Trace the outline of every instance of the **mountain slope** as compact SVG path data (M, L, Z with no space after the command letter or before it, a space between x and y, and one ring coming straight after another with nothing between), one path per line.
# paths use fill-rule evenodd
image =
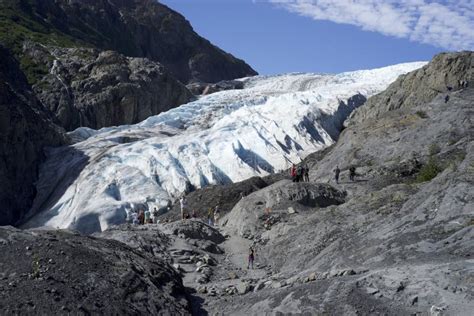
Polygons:
M28 222L27 227L47 225L55 227L69 227L85 232L92 232L105 229L110 225L123 222L131 209L156 207L164 208L182 193L211 184L221 184L239 181L258 175L267 175L289 167L292 162L298 162L308 154L334 143L345 119L352 111L364 102L366 97L381 91L401 74L420 67L425 63L412 63L372 70L345 73L337 75L293 74L270 77L259 77L243 79L245 89L219 92L148 119L136 125L102 129L98 131L82 128L70 134L73 139L84 140L71 147L55 149L49 152L49 158L42 168L42 176L38 184L38 195L30 214L33 218Z
M66 143L60 131L51 121L47 112L34 96L18 66L17 62L6 49L0 46L0 226L14 224L23 217L25 213L30 207L36 192L34 184L38 177L38 167L44 159L43 147L48 146L56 146Z
M257 74L254 70L244 62L221 50L194 32L190 24L183 16L154 0L135 0L131 1L115 0L76 0L72 1L64 0L57 1L51 0L1 0L0 5L0 40L19 53L24 39L47 45L66 47L77 46L93 47L105 50L113 50L131 57L145 57L163 64L177 78L184 83L194 80L206 82L216 82L221 80L238 78Z
M471 315L474 305L474 263L472 256L474 249L474 127L473 120L474 83L471 75L474 52L441 54L424 67L399 78L387 90L372 98L354 113L352 122L341 134L338 141L321 156L318 152L307 157L306 161L311 168L310 183L294 184L282 181L242 198L228 215L220 220L223 232L231 236L225 258L238 258L232 271L223 268L222 275L237 274L240 281L217 279L205 286L217 293L216 298L203 294L209 313L260 315L270 312L313 314L365 315L370 314L399 315ZM313 206L323 190L317 188L328 184L335 190L345 193L343 204ZM426 88L433 83L433 78L449 78L454 82L468 80L468 86L457 86L426 96ZM257 270L246 270L243 262L252 243L257 249ZM229 286L240 286L239 282L246 283L253 293L221 298ZM400 104L393 96L424 96L420 102L403 102L396 108L390 104ZM349 179L349 166L357 166L356 182ZM334 182L334 170L337 165L342 171L339 183Z

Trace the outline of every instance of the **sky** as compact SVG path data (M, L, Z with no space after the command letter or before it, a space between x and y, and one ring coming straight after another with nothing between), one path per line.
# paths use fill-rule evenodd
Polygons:
M443 51L474 50L474 0L323 0L159 0L164 4L185 16L196 32L224 50L245 61L261 74L267 75L291 72L337 73L362 69L369 69L413 61L428 61L436 54Z

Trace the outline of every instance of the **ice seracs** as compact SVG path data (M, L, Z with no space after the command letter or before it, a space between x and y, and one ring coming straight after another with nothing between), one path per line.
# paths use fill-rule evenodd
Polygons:
M306 155L334 143L346 117L368 97L383 90L400 75L421 67L426 63L418 62L397 65L373 70L367 70L331 75L300 73L266 77L262 76L240 79L244 84L244 89L218 92L153 117L135 125L106 128L97 131L86 128L79 128L70 135L77 143L71 146L53 149L48 152L48 158L40 170L40 179L37 184L38 194L30 214L36 214L27 222L26 227L48 226L75 229L87 233L106 229L109 225L124 222L130 210L139 207L164 209L182 193L206 185L240 181L255 175L263 176L301 161Z

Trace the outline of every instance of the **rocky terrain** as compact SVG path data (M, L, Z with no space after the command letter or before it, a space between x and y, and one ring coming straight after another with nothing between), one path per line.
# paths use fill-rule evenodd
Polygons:
M24 215L31 205L36 193L35 182L38 178L38 170L45 157L43 150L43 146L56 146L64 144L66 140L58 127L54 125L48 112L36 98L28 85L24 76L20 70L16 61L6 49L0 46L0 225L15 223Z
M73 130L81 126L87 126L91 128L98 129L103 127L137 123L149 117L191 101L194 97L185 86L172 77L162 65L147 59L126 57L114 51L100 51L95 49L77 48L52 48L48 50L39 45L31 44L25 46L25 54L42 63L50 69L50 73L41 78L33 87L37 96L49 109L53 113L59 124L67 130Z
M292 183L285 172L264 178L252 178L243 182L201 189L188 194L188 207L197 209L199 218L166 222L178 218L179 210L175 205L157 224L112 226L106 231L87 236L60 230L21 230L9 227L0 228L0 309L8 314L138 314L251 315L276 314L397 315L471 315L474 308L474 167L473 118L474 83L473 76L474 52L439 54L426 66L399 78L385 91L371 98L351 115L335 144L306 158L302 163L310 166L310 182ZM15 134L8 129L0 134L7 144L20 140L8 156L21 160L25 147L39 157L44 141L61 142L48 118L50 114L34 97L23 79L7 75L17 73L14 61L5 53L7 63L1 64L0 96L8 98L3 107L20 123L14 130L43 135L40 139ZM83 52L92 54L90 76L105 66L97 60L118 59L121 71L134 71L129 64L139 61L116 53L75 50L72 55ZM205 209L219 204L222 214L215 228L206 224ZM60 149L81 165L88 159L73 151L74 147ZM255 266L250 270L247 265L248 249L252 246L256 251ZM100 225L100 220L92 214L80 220ZM109 186L104 189L116 200L122 197ZM343 170L338 183L333 179L336 166ZM348 170L351 166L356 168L355 181L349 179ZM32 115L37 125L30 126L24 115ZM71 57L67 53L63 63L68 64ZM40 145L24 143L31 138ZM115 79L133 86L132 81ZM59 179L55 186L66 187ZM26 169L38 166L25 163Z
M172 266L158 257L127 246L120 242L83 236L65 231L23 231L10 227L1 227L0 232L0 248L2 255L0 262L0 307L2 314L13 315L35 314L40 315L71 315L112 314L135 315L145 314L162 315L189 315L191 310L180 276Z

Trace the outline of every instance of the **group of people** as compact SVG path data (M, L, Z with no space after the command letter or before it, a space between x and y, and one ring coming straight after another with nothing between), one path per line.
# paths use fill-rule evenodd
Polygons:
M153 213L148 210L141 209L137 211L133 210L127 217L127 221L133 223L131 224L138 225L151 224L155 222L158 215L158 212L155 206Z
M191 218L199 218L195 209L193 209L190 216L188 212L187 205L187 201L185 196L183 195L180 199L181 219L183 220ZM207 215L208 224L211 226L218 225L218 223L220 216L219 206L217 205L216 204L215 208L210 207L208 210Z
M293 182L309 182L309 169L307 165L303 166L301 165L297 166L293 164L290 170L290 174Z
M349 169L349 177L350 181L355 181L356 173L356 168L355 166L351 166ZM334 174L335 181L338 185L339 183L339 179L341 171L339 167L340 166L335 166L337 167L333 170Z

